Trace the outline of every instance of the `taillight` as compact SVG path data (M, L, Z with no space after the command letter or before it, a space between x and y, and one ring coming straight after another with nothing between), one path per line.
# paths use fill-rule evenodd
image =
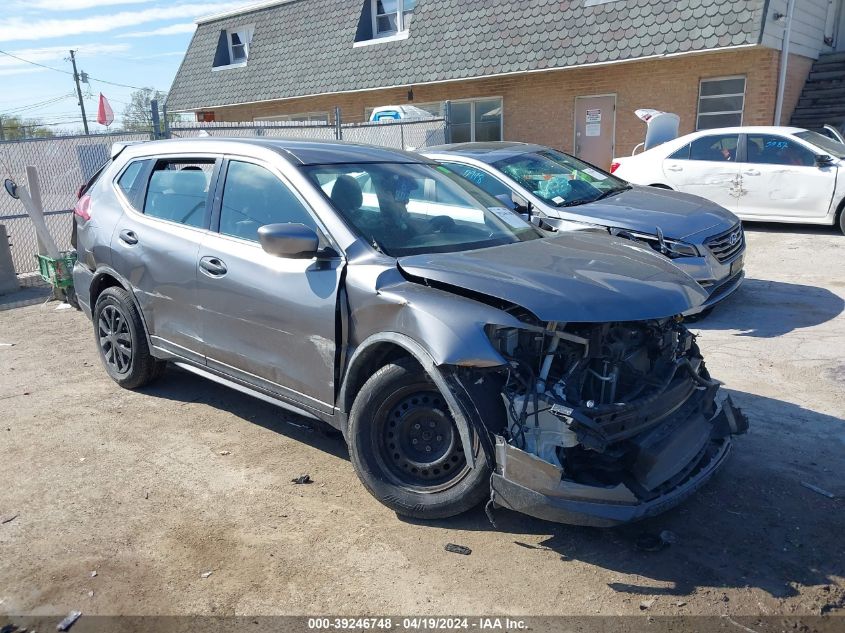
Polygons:
M612 174L620 167L621 163L619 162L612 162L610 168L610 173Z
M83 195L78 201L74 208L73 213L84 221L88 221L91 217L90 212L91 197L87 195Z

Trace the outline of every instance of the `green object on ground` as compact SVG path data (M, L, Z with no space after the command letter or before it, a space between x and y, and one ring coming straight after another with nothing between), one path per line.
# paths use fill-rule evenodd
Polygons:
M44 255L36 255L39 265L40 276L55 288L66 289L73 286L72 270L77 258L77 254L72 251L62 251L57 259Z

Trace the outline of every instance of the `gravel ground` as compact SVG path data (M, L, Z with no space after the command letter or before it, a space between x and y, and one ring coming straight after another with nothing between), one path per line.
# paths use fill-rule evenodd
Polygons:
M0 314L0 482L0 614L64 615L72 608L91 614L541 614L658 614L805 615L845 612L844 496L845 402L845 238L831 230L756 226L748 230L747 280L741 291L707 318L693 324L711 371L750 417L751 432L737 441L729 464L708 486L676 510L641 524L610 530L560 526L499 510L495 530L480 509L455 519L427 524L400 519L368 495L355 477L343 442L309 428L304 420L176 369L142 392L123 391L108 379L96 355L90 324L75 310L57 310L37 295L3 297ZM637 550L638 536L673 531L677 542L656 553ZM471 547L470 557L443 551L449 541ZM315 483L295 486L290 479L309 472ZM802 485L802 481L834 494L833 500Z

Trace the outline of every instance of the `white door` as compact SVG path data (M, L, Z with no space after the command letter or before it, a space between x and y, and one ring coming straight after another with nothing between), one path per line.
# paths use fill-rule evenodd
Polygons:
M785 136L769 134L748 134L746 138L746 162L741 164L742 194L738 213L745 217L766 216L800 218L822 218L827 216L833 196L837 170L836 166L819 167L816 163L815 153L795 140Z
M664 160L663 169L667 184L676 190L704 197L736 213L739 206L738 199L741 195L739 171L739 165L736 160L739 143L739 134L714 134L697 138L672 154Z

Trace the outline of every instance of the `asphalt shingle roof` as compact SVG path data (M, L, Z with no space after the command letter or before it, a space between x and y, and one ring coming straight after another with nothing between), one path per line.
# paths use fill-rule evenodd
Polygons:
M767 0L617 0L586 8L584 0L418 0L407 39L353 48L364 0L296 0L200 24L171 88L167 107L172 111L339 92L453 80L490 75L566 67L759 43ZM221 29L255 25L248 63L245 67L211 71Z

